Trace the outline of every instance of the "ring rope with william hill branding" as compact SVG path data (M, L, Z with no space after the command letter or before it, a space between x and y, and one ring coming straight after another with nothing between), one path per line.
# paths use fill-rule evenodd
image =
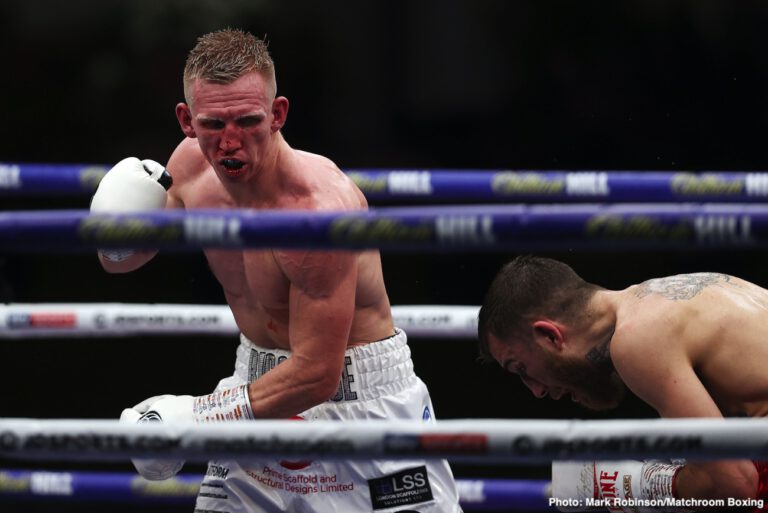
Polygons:
M20 339L34 337L136 336L149 334L166 335L205 334L210 335L235 335L240 333L230 309L225 305L97 303L13 303L0 305L0 339ZM475 339L477 335L477 324L478 306L437 305L404 305L391 307L395 325L407 332L410 339L421 337Z
M588 170L568 171L546 170L428 169L343 169L371 202L393 202L466 201L481 202L646 202L764 202L768 196L768 172L720 171L693 172L683 171L610 171ZM92 194L111 165L68 164L0 163L0 196L59 195L63 196Z
M768 248L768 204L670 204L491 205L383 207L351 211L298 211L243 209L158 210L149 212L93 213L81 210L31 211L0 212L0 249L7 251L40 252L54 250L88 251L144 248L189 251L205 248L229 248L380 249L384 251L412 252L431 251L527 251L538 249L626 250L754 248Z

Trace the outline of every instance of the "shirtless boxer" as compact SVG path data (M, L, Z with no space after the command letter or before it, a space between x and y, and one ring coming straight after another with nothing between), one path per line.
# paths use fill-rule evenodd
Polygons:
M505 265L491 284L478 316L481 358L497 362L507 371L517 374L536 397L567 398L594 409L609 409L618 405L627 388L666 418L757 416L768 416L768 339L768 291L736 277L714 273L699 273L652 279L615 292L584 281L567 265L551 259L523 256ZM556 462L553 466L554 496L578 482L585 467L588 475L625 476L634 498L755 499L765 499L768 476L762 463L743 460L676 463L651 462L591 462L580 468Z
M124 411L122 420L143 422L149 420L288 419L298 415L305 420L395 418L431 421L434 417L427 388L413 372L405 333L393 324L378 251L204 250L242 333L233 376L223 379L213 394L202 396L156 396ZM167 161L173 185L165 192L169 182L160 163L129 158L117 164L105 177L92 201L92 211L137 211L158 208L231 208L317 210L356 210L368 208L363 194L329 159L291 148L280 133L288 112L288 99L277 95L274 65L264 42L247 33L227 29L202 36L188 57L184 73L185 102L176 106L177 117L185 137ZM197 511L238 512L378 511L461 512L450 468L445 461L367 461L363 462L271 461L253 462L211 461L197 501ZM98 258L108 272L130 272L150 260L156 251L101 251ZM160 480L176 473L184 462L139 460L134 463L144 476Z

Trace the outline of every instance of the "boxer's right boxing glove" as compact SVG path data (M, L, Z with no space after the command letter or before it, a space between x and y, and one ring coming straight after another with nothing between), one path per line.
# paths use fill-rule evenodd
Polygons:
M174 423L197 422L214 422L244 420L253 420L255 417L251 408L247 384L242 384L231 388L223 389L201 396L177 395L163 395L150 398L133 407L123 410L119 421L129 423L162 422ZM168 479L180 471L184 464L184 460L146 459L133 459L132 461L138 472L144 477L151 480L159 480Z
M685 508L674 506L674 479L683 464L648 460L644 461L628 460L618 461L590 461L584 462L552 461L552 493L553 505L561 511L567 512L605 510L614 512L641 513L657 513L659 509L655 504L671 504L662 508L668 512L683 512L690 511Z
M161 209L165 207L167 196L167 190L172 184L172 178L163 165L151 160L140 160L134 157L129 157L117 163L101 180L91 202L90 209L92 213L106 212L111 213L118 213L139 212L148 210ZM114 261L121 261L131 256L134 252L128 248L120 250L99 250L106 260Z

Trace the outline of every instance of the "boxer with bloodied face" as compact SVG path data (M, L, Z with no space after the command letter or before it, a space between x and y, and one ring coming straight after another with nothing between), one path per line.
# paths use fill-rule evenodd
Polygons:
M153 397L123 411L122 420L129 422L194 420L198 422L301 418L305 420L408 419L433 420L431 399L423 382L414 374L405 333L393 324L378 251L316 251L275 248L254 250L205 249L206 257L242 333L233 375L222 380L212 393L200 396L166 395ZM287 118L289 101L278 94L274 64L264 41L242 31L228 29L203 35L189 54L184 72L185 102L176 105L176 116L185 137L168 160L167 170L156 162L129 157L116 165L101 182L90 208L95 212L120 212L159 209L230 209L328 211L366 210L366 197L330 159L290 147L281 132ZM212 461L196 502L199 511L364 511L417 508L421 512L459 512L458 498L450 468L446 461L308 461L299 458L295 461ZM106 248L98 252L101 263L108 272L131 272L155 257L155 251L117 251ZM135 464L144 477L164 479L179 471L183 462L160 460L136 460ZM401 494L390 491L399 481L420 484Z

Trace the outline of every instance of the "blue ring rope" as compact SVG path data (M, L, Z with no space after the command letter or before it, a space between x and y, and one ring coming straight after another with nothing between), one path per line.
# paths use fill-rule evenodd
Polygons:
M692 204L628 204L606 205L582 204L578 205L496 205L405 207L384 207L363 211L329 212L325 211L211 210L167 210L130 214L90 214L84 210L0 212L0 250L43 251L54 250L83 251L99 248L154 248L186 251L201 248L268 248L345 249L377 248L394 251L435 251L577 249L609 250L620 249L762 248L768 246L768 205Z
M448 202L527 203L558 202L728 202L752 203L768 201L768 172L715 171L710 172L640 171L554 171L446 169L418 170L346 169L346 173L354 180L371 202L414 202L425 203ZM0 163L0 196L60 195L71 196L92 194L109 167L101 165L63 164Z
M83 472L0 470L0 503L9 501L36 500L72 501L96 503L193 504L203 476L192 474L180 474L166 481L148 481L133 472ZM461 506L469 511L547 510L549 481L541 480L471 479L457 479L457 485L460 491L465 490L472 492L461 498Z

